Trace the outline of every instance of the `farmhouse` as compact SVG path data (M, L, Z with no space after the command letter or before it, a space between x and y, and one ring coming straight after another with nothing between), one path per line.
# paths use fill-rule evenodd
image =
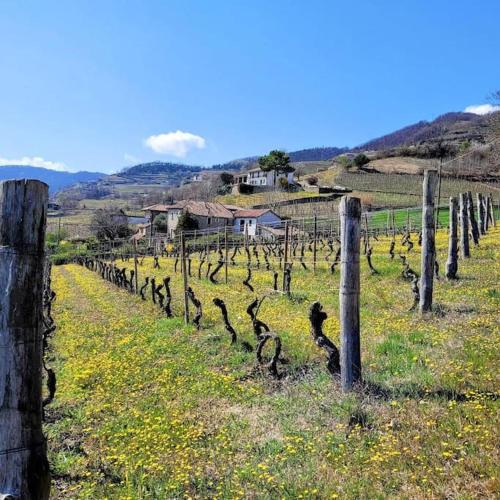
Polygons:
M290 184L294 183L293 172L285 173L276 173L273 171L263 171L260 167L256 167L235 175L233 180L233 184L248 184L254 186L274 187L279 185L281 179L285 179Z
M281 218L270 209L242 209L235 212L234 217L233 231L237 233L240 232L245 232L250 236L254 236L258 234L258 226L275 226L281 222Z
M173 204L157 204L142 209L150 213L150 221L153 233L155 232L155 220L159 215L163 216L161 233L165 233L169 238L173 238L182 212L187 212L194 217L200 230L213 228L228 227L235 232L246 232L251 236L258 234L257 225L276 225L282 219L270 209L246 209L233 205L224 205L219 203L183 200ZM141 234L138 239L147 234Z
M227 226L231 226L233 221L233 211L229 208L219 203L213 202L206 202L186 200L182 200L174 204L166 205L159 204L148 207L142 210L151 212L150 221L153 225L155 219L161 214L166 216L166 228L161 232L165 232L169 238L173 238L176 230L180 215L184 211L192 215L197 222L199 229L207 229Z

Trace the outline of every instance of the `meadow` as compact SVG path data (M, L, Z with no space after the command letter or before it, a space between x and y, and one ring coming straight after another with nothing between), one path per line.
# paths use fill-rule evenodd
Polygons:
M347 395L340 392L339 382L327 372L324 355L310 339L308 313L310 303L319 299L328 315L323 331L338 345L338 271L331 275L327 261L320 261L316 275L294 264L291 298L272 290L272 271L253 270L254 294L241 284L247 273L243 265L229 266L229 282L215 284L192 276L190 284L204 307L200 331L182 321L182 275L174 273L172 258L159 258L161 268L156 270L148 257L139 268L140 284L146 276L171 277L174 318L169 319L150 302L115 286L86 269L75 264L53 267L53 285L58 297L53 309L58 328L52 347L53 364L57 367L58 385L55 402L48 408L46 430L54 475L53 498L69 498L494 498L498 493L499 408L498 403L499 320L499 229L491 229L468 259L459 261L459 280L449 282L442 277L435 284L435 311L423 318L409 310L413 301L409 283L402 279L400 258L389 259L389 238L373 241L373 263L380 274L372 275L362 255L361 316L363 387ZM265 295L258 317L282 338L284 362L279 364L281 379L275 379L255 362L255 354L243 348L242 341L256 345L246 307L256 297ZM218 309L211 303L215 296L224 299L239 342L232 346ZM437 236L439 262L444 266L447 243L446 230ZM417 244L407 256L412 269L419 270L419 253ZM396 252L406 252L397 239Z

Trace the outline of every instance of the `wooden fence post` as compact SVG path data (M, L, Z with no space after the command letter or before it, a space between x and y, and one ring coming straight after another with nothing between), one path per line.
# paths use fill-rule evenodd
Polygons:
M489 213L491 220L492 225L496 228L496 221L494 204L494 200L492 195L490 192L489 199L489 209L490 213Z
M467 204L468 202L466 193L461 193L460 196L460 246L461 254L463 258L469 258L470 256L469 240L468 225Z
M313 240L313 267L314 273L316 273L316 269L317 249L317 215L314 215L314 219Z
M42 312L43 282L45 258L44 253L48 188L46 184L32 180L0 182L0 413L0 498L16 498L31 500L44 500L49 497L50 475L46 452L46 443L42 431Z
M285 290L286 273L288 261L288 248L289 232L289 228L288 221L285 221L285 235L284 250L283 279L282 288L284 292Z
M478 212L478 218L479 228L481 235L482 235L486 234L485 223L485 214L482 194L480 193L476 193L477 204Z
M225 253L224 262L225 282L227 285L228 281L228 243L227 226L225 226L224 231L224 255Z
M138 267L137 246L137 240L134 239L134 270L135 294L139 294L138 277Z
M433 286L435 259L435 224L434 203L435 191L438 180L438 175L436 170L425 170L423 185L422 230L421 272L420 291L420 301L419 306L421 314L432 309Z
M489 221L490 217L489 210L489 197L486 195L483 196L484 218L485 232L488 232L489 228Z
M354 384L361 379L360 329L359 308L360 280L360 235L361 203L360 198L344 196L340 201L339 211L341 223L341 271L339 295L340 309L340 325L341 347L340 359L341 367L341 385L344 392L352 390Z
M454 197L450 197L449 204L449 239L448 258L446 264L446 277L449 279L455 279L458 268L458 234L457 199Z
M184 232L181 232L180 238L181 240L181 268L183 279L183 284L184 306L184 320L186 325L189 324L189 307L188 284L188 273L186 261L185 248L185 239Z
M467 206L469 220L471 227L471 232L473 239L475 245L478 245L479 241L479 231L478 226L476 221L474 208L473 199L471 191L467 191L467 197L468 201Z

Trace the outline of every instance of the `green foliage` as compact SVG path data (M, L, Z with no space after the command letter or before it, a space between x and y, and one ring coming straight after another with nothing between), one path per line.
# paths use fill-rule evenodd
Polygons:
M286 152L278 150L272 150L268 155L262 156L259 160L259 165L262 170L267 172L270 171L274 171L275 178L278 173L286 173L293 172L294 168L290 164L290 157Z
M228 172L222 172L220 175L220 179L223 185L230 185L233 181L234 177L233 174L232 174Z
M280 188L284 191L289 191L290 189L290 184L286 178L281 177L280 179L279 177L279 184Z
M342 169L346 170L352 166L352 162L346 155L342 155L337 158L337 162L340 166Z
M353 161L355 165L359 168L363 167L365 165L370 161L368 157L363 153L360 153L355 157Z
M155 231L160 232L167 232L168 228L168 218L166 214L161 214L157 216L154 219L153 223Z
M195 217L187 211L183 211L179 217L177 226L176 231L178 233L185 231L190 231L195 230L199 228L199 224Z
M467 139L461 143L459 147L459 153L462 154L466 152L470 149L471 145L471 142Z

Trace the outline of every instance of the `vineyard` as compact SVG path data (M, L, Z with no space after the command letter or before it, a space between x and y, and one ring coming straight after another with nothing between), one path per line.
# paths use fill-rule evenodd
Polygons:
M361 256L361 350L364 383L353 393L341 392L332 355L318 339L318 332L339 346L339 245L334 222L318 227L316 240L310 239L311 227L289 228L289 239L270 243L201 235L184 235L184 240L149 256L104 247L72 264L53 268L53 287L59 299L53 305L58 329L53 341L53 362L59 377L56 400L48 409L47 433L55 487L54 497L103 498L229 498L494 497L498 490L498 304L498 229L490 227L477 246L471 246L471 258L459 260L458 279L448 280L443 275L449 243L446 228L437 232L437 261L441 264L434 290L434 313L421 317L414 309L415 299L411 273L420 269L419 230L369 230L363 235ZM188 288L189 324L185 325L185 292ZM258 348L267 329L271 340Z

